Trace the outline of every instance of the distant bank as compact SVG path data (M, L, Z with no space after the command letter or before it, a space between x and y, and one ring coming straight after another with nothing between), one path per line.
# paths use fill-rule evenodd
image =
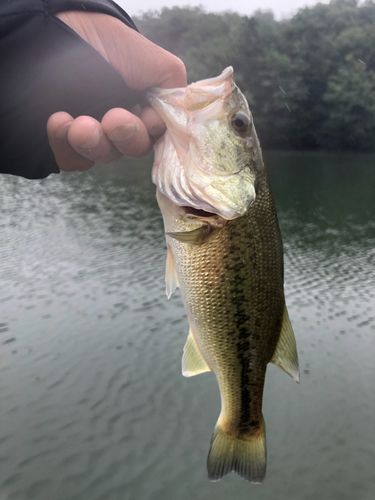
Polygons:
M252 18L233 13L213 14L198 8L164 8L160 11L146 13L135 21L143 35L180 57L186 63L189 82L217 75L228 65L234 66L236 81L248 98L262 146L269 149L310 149L375 151L375 3L371 0L360 4L355 0L332 0L328 5L322 4L302 9L290 19L277 22L271 12L256 12Z

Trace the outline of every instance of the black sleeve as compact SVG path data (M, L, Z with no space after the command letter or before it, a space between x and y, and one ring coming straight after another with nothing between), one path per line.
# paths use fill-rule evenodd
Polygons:
M81 10L104 13L116 17L133 29L137 29L128 15L111 0L0 0L0 172L18 175L31 179L43 178L59 171L47 139L46 124L50 115L58 111L66 111L74 117L88 115L100 120L107 111L114 107L128 108L138 102L140 94L127 86L114 68L93 48L53 14L69 10Z

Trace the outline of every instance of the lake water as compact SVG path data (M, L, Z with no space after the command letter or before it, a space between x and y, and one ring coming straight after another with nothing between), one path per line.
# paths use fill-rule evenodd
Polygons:
M211 373L188 379L182 378L180 364L188 326L178 291L167 301L164 290L165 245L161 218L150 179L150 163L135 161L75 174L61 174L38 182L3 175L0 179L0 500L244 500L375 500L375 155L271 153L266 155L285 246L285 287L287 303L297 339L301 371L301 386L273 365L269 365L264 395L264 415L267 427L268 471L263 485L250 485L233 473L215 484L206 477L206 458L212 432L221 407L215 376Z

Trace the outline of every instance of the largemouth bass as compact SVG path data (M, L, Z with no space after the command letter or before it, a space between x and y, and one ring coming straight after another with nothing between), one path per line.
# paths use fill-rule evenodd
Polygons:
M217 378L221 396L221 411L212 438L207 461L208 475L211 480L218 480L233 470L250 482L262 482L266 472L265 426L262 414L262 400L267 364L273 362L299 382L299 370L295 339L286 308L283 287L283 245L267 172L247 101L234 82L231 66L218 77L191 84L186 88L165 90L153 89L149 94L150 103L167 124L167 131L155 146L155 158L152 177L157 187L157 198L163 217L167 241L166 291L168 296L179 286L189 322L190 328L182 359L182 373L188 377L212 370Z

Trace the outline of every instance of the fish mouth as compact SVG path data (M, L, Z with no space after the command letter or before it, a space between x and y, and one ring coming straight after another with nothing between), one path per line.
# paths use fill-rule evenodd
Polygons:
M195 207L187 206L182 206L181 208L183 209L186 215L188 215L201 218L215 218L221 217L217 214L212 212L208 212L204 210L193 208Z

